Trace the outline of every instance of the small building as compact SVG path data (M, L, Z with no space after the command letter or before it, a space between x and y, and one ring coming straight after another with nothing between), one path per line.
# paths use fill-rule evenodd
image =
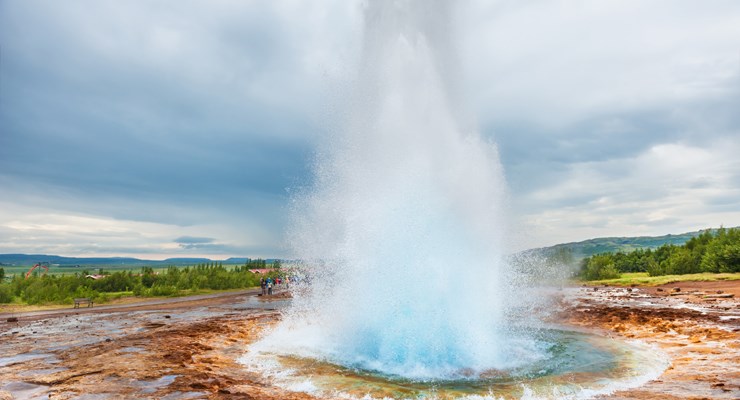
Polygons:
M274 270L270 268L265 268L267 269L249 269L249 271L255 274L265 275L273 271L275 271Z

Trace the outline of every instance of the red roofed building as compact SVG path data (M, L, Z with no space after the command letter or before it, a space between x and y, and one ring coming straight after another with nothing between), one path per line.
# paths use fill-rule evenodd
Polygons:
M250 269L249 271L255 274L260 274L262 275L267 274L273 271L273 269L268 268L266 269Z

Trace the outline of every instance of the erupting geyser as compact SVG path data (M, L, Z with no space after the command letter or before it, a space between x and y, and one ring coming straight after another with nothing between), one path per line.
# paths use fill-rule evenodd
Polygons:
M316 158L314 187L296 197L291 240L296 256L302 260L311 282L295 292L293 303L280 324L269 335L250 349L251 355L266 354L313 360L408 382L478 380L519 371L523 374L543 374L556 368L530 367L552 357L553 342L546 340L531 314L531 296L521 291L515 271L507 265L504 241L506 234L506 187L495 147L460 120L456 106L454 73L449 36L449 3L440 1L371 1L366 7L362 66L349 102L348 118L339 125L343 128L327 139Z
M290 341L312 356L323 355L332 361L409 377L430 378L508 367L525 359L506 342L505 304L506 270L501 241L506 226L502 211L505 186L494 146L482 141L476 132L464 132L449 98L454 83L449 79L448 49L438 43L448 27L444 17L446 4L401 1L397 2L370 2L367 9L363 67L354 98L353 110L345 130L332 137L318 160L314 190L296 201L297 225L292 239L297 253L310 267L312 291L307 297L295 300L301 312L286 319L291 330L305 328Z

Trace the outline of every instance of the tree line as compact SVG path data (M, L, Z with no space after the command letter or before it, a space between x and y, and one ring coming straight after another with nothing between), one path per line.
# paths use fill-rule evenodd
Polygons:
M666 244L654 250L648 249L640 249L630 252L601 253L581 260L580 277L585 280L594 280L618 278L622 272L646 272L651 276L688 274L706 272L716 273L729 272L740 272L740 228L722 228L713 231L708 230L690 239L682 245L676 245Z
M249 272L250 269L281 267L279 262L268 263L263 260L251 260L243 265L230 268L225 267L220 263L205 263L182 268L172 266L158 272L150 267L142 267L140 274L129 271L119 271L110 273L100 270L103 276L98 279L88 278L88 271L79 272L72 275L41 275L35 274L27 278L22 274L16 274L7 283L0 279L0 303L8 303L19 300L27 304L72 304L74 298L88 297L97 302L104 302L123 293L138 296L177 296L207 290L220 290L245 288L259 286L260 275ZM271 275L277 275L281 273L277 268ZM4 271L0 271L0 275L4 275Z

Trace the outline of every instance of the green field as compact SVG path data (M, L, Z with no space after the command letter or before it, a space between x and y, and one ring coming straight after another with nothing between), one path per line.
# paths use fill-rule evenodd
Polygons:
M144 268L151 268L156 272L165 272L170 267L166 265L149 266L145 265L106 265L100 266L94 265L66 266L50 265L48 274L60 276L67 275L73 275L77 273L87 272L89 274L98 274L102 268L105 273L122 272L126 272L130 271L134 273L141 273ZM0 268L4 269L6 278L7 279L16 274L25 275L33 265L24 265L14 266L2 265ZM223 268L231 269L244 264L223 264ZM42 274L46 272L42 267L35 270ZM179 268L184 268L187 266L176 266Z
M629 286L634 284L641 286L655 286L677 282L696 281L740 280L740 273L704 273L677 275L650 276L646 273L639 272L637 273L623 273L620 278L603 280L599 280L580 282L589 285L596 285Z

